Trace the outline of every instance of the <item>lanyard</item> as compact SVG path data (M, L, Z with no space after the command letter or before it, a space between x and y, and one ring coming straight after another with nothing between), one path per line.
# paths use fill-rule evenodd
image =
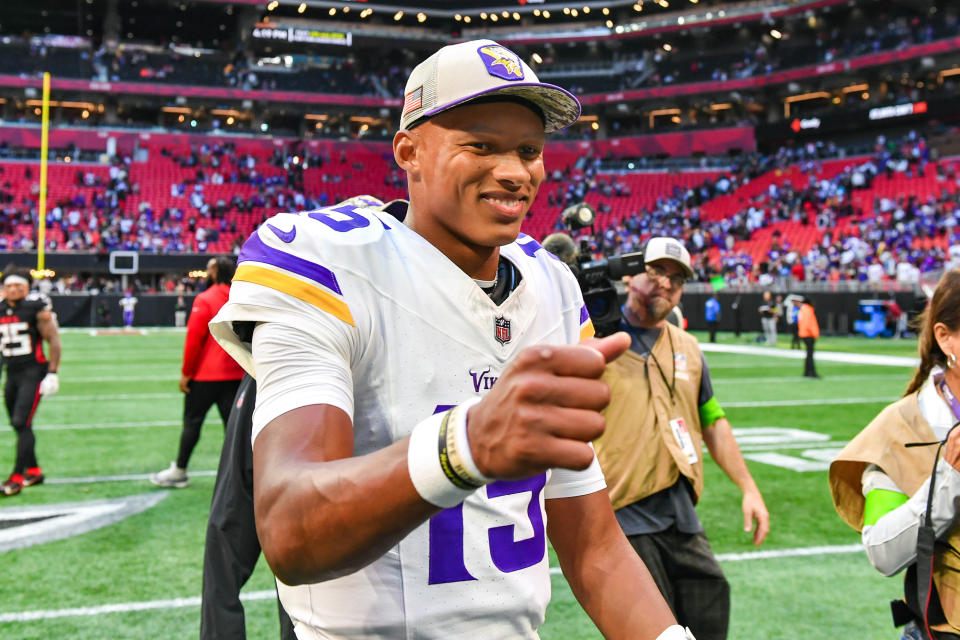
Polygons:
M642 338L634 330L633 326L628 323L625 323L630 330L630 332L644 348L648 350L650 356L656 365L658 371L663 382L668 389L670 394L671 404L675 404L676 378L676 354L670 333L668 328L664 327L662 331L666 332L670 343L672 364L673 364L672 371L671 382L668 383L662 367L655 355L652 346L648 346Z
M956 420L960 420L960 403L945 381L945 375L942 373L936 373L934 379L934 381L950 408Z

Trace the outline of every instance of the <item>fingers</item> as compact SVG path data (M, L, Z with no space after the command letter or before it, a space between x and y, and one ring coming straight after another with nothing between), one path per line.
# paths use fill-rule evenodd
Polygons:
M543 345L525 350L517 357L510 369L519 370L537 370L544 371L560 376L591 378L599 378L605 369L605 365L626 351L630 345L629 335L622 332L600 339L589 339L578 345Z
M595 349L603 355L606 363L611 362L629 349L631 342L629 334L621 331L601 339L595 338L591 338L581 342L581 346L587 346Z
M753 538L754 546L759 546L764 541L768 534L770 529L769 522L769 515L767 512L763 512L757 520L757 526Z
M544 376L529 376L518 382L515 393L517 398L548 407L560 407L584 409L600 411L606 407L610 400L609 386L600 380L561 376Z

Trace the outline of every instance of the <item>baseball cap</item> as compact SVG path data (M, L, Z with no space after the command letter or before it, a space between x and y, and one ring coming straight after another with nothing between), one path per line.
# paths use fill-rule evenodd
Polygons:
M686 248L678 241L671 237L654 237L648 241L644 250L644 262L648 263L663 259L672 260L681 266L685 273L686 277L691 278L694 274L691 264L690 255Z
M547 134L567 127L578 121L581 110L579 101L569 92L557 86L540 82L533 70L516 54L505 47L491 40L475 40L443 47L413 69L406 83L400 128L407 129L415 122L476 99L491 96L510 96L528 101L541 110Z

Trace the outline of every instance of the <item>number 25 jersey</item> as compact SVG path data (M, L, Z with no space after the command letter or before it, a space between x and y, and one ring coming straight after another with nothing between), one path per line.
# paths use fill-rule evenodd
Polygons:
M53 308L50 299L42 294L33 293L13 304L6 300L0 301L0 352L3 358L3 363L10 369L20 369L32 366L46 365L47 360L43 350L41 336L39 332L37 316L41 311L49 311Z
M336 349L348 364L353 406L341 406L353 419L355 456L372 452L408 436L415 425L433 413L487 393L510 360L523 348L541 344L572 344L593 332L576 281L566 266L525 235L500 251L522 273L522 281L503 303L496 306L475 282L430 243L382 210L338 206L300 214L280 214L263 224L243 246L229 301L211 323L211 334L252 374L249 349L232 330L234 322L277 322L336 337ZM535 638L550 596L545 500L588 494L605 488L597 462L585 472L557 470L519 481L498 481L476 491L462 505L440 512L363 570L330 581L294 587L278 584L284 607L298 624L299 638Z

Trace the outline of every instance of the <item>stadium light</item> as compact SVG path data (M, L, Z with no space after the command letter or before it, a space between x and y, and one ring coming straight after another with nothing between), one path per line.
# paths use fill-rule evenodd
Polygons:
M279 4L278 0L272 0L267 6L267 11L272 11L276 9L279 5Z
M541 13L540 9L534 9L533 14L534 16L539 17L540 17Z
M333 7L329 9L328 14L331 16L335 16L337 11L335 7L334 9Z
M545 19L549 19L551 16L551 14L549 10L544 10L542 15Z
M518 21L521 19L521 15L517 12L513 12L512 16L514 19L514 20Z
M465 16L464 18L464 22L468 24L471 22L471 17L469 16Z
M304 2L299 5L297 10L299 14L303 14L306 10L307 6L305 2Z
M394 16L393 19L396 21L400 21L404 15L403 11L397 11Z
M613 29L614 25L613 21L612 20L608 20L605 22L605 26L609 29Z
M668 44L670 43L666 43L661 47L667 52L671 52L673 49L672 45Z
M462 21L462 15L458 13L454 15L454 17L457 22L458 22Z
M605 7L602 9L602 13L604 16L608 16L610 12L609 9L610 8Z
M563 9L563 13L566 15L570 15L570 11L569 7L564 7Z
M506 10L503 10L501 14L503 18L509 18L510 16L510 12Z
M480 18L484 20L485 20L489 17L488 16L486 12L481 12L480 14Z
M422 23L426 21L427 17L423 12L417 14L417 22Z
M587 14L589 14L591 10L589 6L583 6L582 11L582 13Z
M496 14L491 14L490 16L490 20L494 22L496 22L499 20L499 16Z
M576 9L572 9L570 13L571 16L575 18L578 17L578 10Z
M776 29L772 29L769 34L774 38L778 40L780 40L783 36L782 32Z
M540 65L543 61L542 57L536 52L532 54L532 60L536 63Z

